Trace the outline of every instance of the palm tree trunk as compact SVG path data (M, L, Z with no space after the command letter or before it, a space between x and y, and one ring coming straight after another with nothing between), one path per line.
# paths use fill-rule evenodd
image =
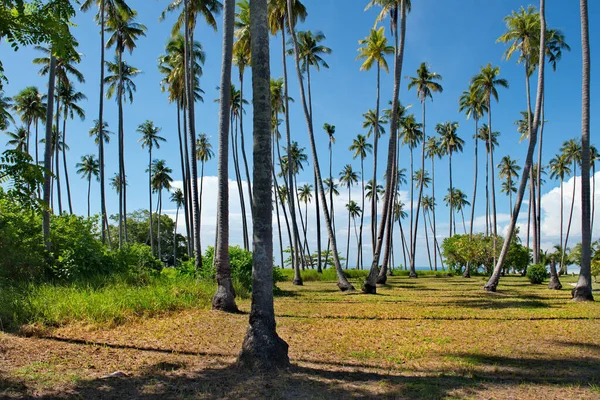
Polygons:
M465 236L467 234L465 220L464 215L464 211L461 207L461 213L463 225L464 232Z
M178 216L179 210L180 208L178 203L176 211L176 216L174 228L173 245L173 266L177 266L177 244L178 246L177 239L177 234Z
M44 166L45 170L44 174L43 195L43 200L46 205L43 214L42 226L45 245L46 248L49 252L51 249L50 234L50 210L46 207L50 204L51 192L50 184L51 182L51 175L49 172L51 168L52 148L52 128L53 106L55 82L56 59L53 54L51 48L49 72L48 94L47 99L46 122L45 144L44 159Z
M189 144L190 140L189 138L187 116L188 107L185 105L182 110L183 122L183 130L184 156L185 160L184 161L186 171L184 184L187 189L187 195L185 204L190 226L190 236L188 244L191 258L195 253L195 235L194 216L192 199L191 173ZM215 241L218 236L218 229L216 229ZM199 250L200 254L201 250Z
M576 189L576 163L574 160L573 165L573 189L571 206L567 228L564 245L563 248L563 259L560 264L564 264L564 254L567 250L568 242L572 220L574 208L575 195ZM564 266L566 273L566 266Z
M155 253L154 248L154 236L153 232L154 232L153 226L152 199L152 146L150 143L149 150L149 157L148 172L149 194L149 210L150 232L150 242L152 255L154 256Z
M101 0L100 3L101 46L100 55L100 82L99 105L99 114L98 121L100 129L100 133L102 135L103 117L104 95L105 56L105 0ZM104 156L104 141L101 135L98 146L99 148L99 159L100 191L101 213L102 226L101 233L102 242L105 243L108 230L108 218L106 210L105 181ZM109 247L110 245L110 238L109 240Z
M364 211L365 196L364 173L364 161L361 155L361 194L362 192L361 199L361 213L359 234L358 249L358 258L357 265L360 267L357 269L363 269L364 267L362 260L363 253L362 249L363 243L363 233ZM372 199L375 199L377 195L375 186L372 188L373 194Z
M386 241L383 259L382 263L382 267L378 274L376 281L377 284L385 284L387 281L388 270L391 276L391 268L388 268L390 253L393 253L393 229L394 225L393 221L394 215L394 207L388 214L385 241ZM394 168L393 174L393 185L394 191L392 199L392 204L395 205L397 200L398 190L397 192L398 184L397 185L398 177L398 168ZM400 164L397 156L396 158L396 166ZM376 191L373 195L377 196ZM393 265L393 256L392 258L392 267ZM374 200L378 200L376 196ZM398 151L396 155L398 156Z
M596 185L595 178L596 173L595 166L595 162L592 163L592 188L591 199L592 197L591 204L591 225L590 230L593 235L593 229L595 213L595 189Z
M506 237L492 275L484 287L484 290L495 292L497 288L502 270L514 232L518 216L523 200L526 187L533 161L533 157L537 140L538 123L541 110L541 102L544 91L544 81L545 63L541 62L538 68L538 81L536 101L535 117L533 127L531 131L528 150L514 209L509 226L507 237ZM545 55L546 27L545 12L545 0L540 0L540 6L539 10L540 18L540 52L539 59L544 61Z
M343 291L353 290L354 289L344 274L340 263L338 255L336 239L333 233L331 218L326 204L316 147L313 128L311 118L306 102L305 93L300 67L298 51L298 44L293 24L291 18L288 18L292 39L294 46L295 61L298 80L304 113L307 124L310 144L314 166L317 177L318 188L316 188L319 196L321 196L321 203L331 245L338 278L338 287ZM292 0L287 0L288 14L292 16Z
M378 150L379 128L380 97L380 66L377 61L377 88L375 116L376 122L373 128L374 137L373 142L373 169L372 188L373 194L371 198L371 224L372 246L373 253L376 246L375 239L376 241L377 221L377 172Z
M408 251L405 236L402 225L401 220L401 218L399 218L398 222L401 234L402 248L403 252L404 264L404 269L406 270L407 265L407 261L406 254Z
M87 217L90 218L90 208L91 210L90 203L91 185L91 179L92 175L91 172L88 178L88 187L87 206Z
M244 249L248 251L250 250L249 236L248 229L246 209L243 187L239 162L238 137L238 126L237 121L232 112L231 117L231 127L232 153L234 164L233 162L235 173L242 217L243 239Z
M218 287L212 301L212 309L229 312L237 312L237 306L235 302L235 294L231 278L231 270L229 254L229 225L228 154L229 143L227 142L229 129L229 121L228 114L231 102L231 80L233 37L235 14L235 4L233 0L225 0L223 15L223 49L220 85L219 124L218 188L217 206L218 210L219 239L215 250L214 263ZM268 142L267 154L262 154L263 159L269 160L265 168L268 184L267 188L262 188L265 193L259 193L267 199L269 214L269 224L271 219L270 165L270 138L268 134L265 142ZM270 258L267 262L272 266L272 236L270 240L271 245ZM272 225L267 230L272 233ZM271 115L267 104L267 112ZM260 255L254 253L255 257Z
M544 122L545 109L544 96L542 96L542 101L541 116L539 136L538 163L538 167L536 179L537 193L537 212L536 214L537 218L536 222L537 226L537 245L538 251L541 251L541 199L541 183L542 161L543 132L545 123Z
M283 243L281 228L281 224L278 199L279 197L279 188L276 180L274 163L275 157L275 150L274 146L276 142L272 141L273 144L272 149L272 164L273 184L274 200L276 211L277 222L279 242L280 252L280 266L283 270L284 266ZM289 228L288 231L289 234Z
M289 95L286 54L285 23L285 17L282 17L281 26L282 26L281 37L282 62L284 82L284 94L285 108L284 112L285 118L286 137L288 164L288 194L287 198L288 200L294 240L294 245L290 244L291 247L295 247L292 252L292 265L294 269L294 278L292 282L295 285L303 285L300 270L300 265L297 248L299 240L297 220L296 221L295 200L293 194L295 191L293 183L292 149L292 145L289 112Z
M434 163L435 157L433 154L431 159L432 175L432 196L433 206L431 210L431 214L433 215L433 222L432 226L433 234L434 242L437 238L436 229L436 214L435 210L436 206L435 199L435 172ZM434 244L434 271L437 271L437 248Z
M362 290L366 293L376 293L376 279L378 275L378 267L384 236L386 230L389 213L393 213L393 191L395 191L393 178L394 169L397 169L396 161L397 121L397 115L399 107L399 94L404 51L405 36L406 28L406 0L401 0L400 12L401 18L401 38L400 43L395 52L394 71L394 84L392 104L392 117L390 123L390 135L388 147L388 155L386 173L386 186L384 204L382 211L382 217L378 232L376 249L374 253L371 268L368 276L365 280Z
M191 173L190 177L191 191L190 189L193 220L192 226L194 235L195 265L197 271L201 268L202 263L200 229L199 220L200 218L199 213L197 179L197 163L195 159L196 151L196 139L195 122L194 99L193 93L194 87L194 76L195 72L192 66L193 62L192 59L193 33L189 26L189 20L187 16L189 12L189 0L184 0L185 18L185 65L186 101L188 112L189 139L191 158ZM229 90L230 79L227 79L227 89ZM226 246L225 252L228 256L228 250ZM219 235L224 233L219 229ZM224 105L228 107L229 101ZM218 206L224 207L221 203ZM222 90L225 85L221 85ZM227 189L225 184L225 190ZM225 95L230 96L230 94Z
M486 236L489 236L490 232L490 213L489 190L489 144L487 144L486 153L486 186L485 184L486 192Z
M254 112L254 147L253 153L254 165L253 172L254 192L251 201L254 206L253 213L253 263L252 302L250 314L250 323L237 364L253 371L269 371L289 367L288 344L277 335L273 299L273 277L272 213L271 148L271 115L269 90L270 86L269 55L269 37L267 29L267 0L255 0L250 3L251 13L252 60ZM233 0L227 0L225 4L230 1L233 6Z
M475 120L475 128L474 143L475 141L474 150L474 181L472 203L471 209L470 228L470 240L472 240L474 225L475 206L476 202L477 191L478 175L478 140L477 136L478 132L478 118L474 118ZM463 274L463 278L470 278L470 269L467 265Z
M332 144L330 138L329 147L329 178L331 186L329 193L329 204L334 234L336 236L335 221L333 202L333 186L334 186L332 174ZM328 239L326 254L325 268L327 268L331 243Z
M348 227L347 232L348 230L347 241L346 262L346 269L350 268L349 267L349 255L350 235L350 224L351 216L350 209L348 209ZM351 191L350 182L348 182L348 205L350 205L351 199Z
M275 184L279 200L280 200L282 210L284 214L284 218L286 223L287 233L288 231L289 247L291 252L291 256L292 262L291 268L294 269L294 253L293 249L294 249L293 235L288 218L284 200L279 195L279 186L276 179L275 168L273 168L273 180ZM280 149L279 139L279 135L276 135L276 144L278 159L281 166L282 164L282 159ZM284 183L289 187L286 181L286 176L282 173L284 179ZM278 115L276 113L276 119L278 119ZM283 269L283 262L282 267Z
M184 198L184 216L186 228L186 239L188 252L188 256L192 256L191 244L190 235L190 229L189 214L187 205L189 204L188 198L188 194L187 175L185 167L185 156L183 148L184 139L182 136L181 123L181 119L180 114L181 106L179 101L177 101L177 124L179 145L180 157L181 170L182 176L182 183ZM201 203L201 197L200 200Z
M429 237L427 229L427 219L424 211L423 219L425 235L428 258L430 270L433 271L433 265L431 257L431 253L429 243Z
M454 212L453 196L454 192L453 191L452 170L452 152L450 149L449 154L449 173L450 191L449 195L450 201L450 230L449 237L452 237L452 230L453 226Z
M157 251L158 249L157 257L161 262L162 264L161 242L161 225L162 203L162 186L159 190L159 200L158 198L159 208L157 226L157 246L158 244Z
M564 255L565 250L563 246L563 180L561 176L560 189L560 238L561 256L559 268L559 274L560 274L564 273L563 269Z
M59 166L60 144L60 97L56 96L55 126L56 128L56 141L54 144L54 159L55 177L54 179L56 183L59 214L62 214L62 198L60 180L60 170Z
M252 196L252 189L248 164L245 149L245 145L243 125L243 117L244 113L243 106L243 73L240 71L239 77L240 81L240 99L241 97L240 106L239 125L240 129L241 149L242 155L245 171L247 181L247 185L248 197L251 202ZM252 207L250 207L250 216L252 219Z
M587 0L580 0L581 29L582 35L582 145L582 160L581 165L582 187L582 261L579 278L577 284L572 293L573 300L580 301L593 301L591 274L591 237L590 192L590 132L589 127L590 123L589 119L590 97L590 54L589 39L588 16L588 4Z
M531 214L531 218L533 222L532 242L533 248L533 260L534 264L539 263L539 256L538 239L537 241L538 236L537 213L536 199L535 180L536 178L532 167L530 174L530 192Z
M67 197L69 209L69 213L73 215L73 211L71 197L70 185L68 172L66 154L66 123L67 117L66 106L65 108L65 114L63 120L63 145L62 149L63 163L63 167L65 176L65 180L67 193Z
M490 174L491 184L491 197L493 229L492 231L493 235L493 255L494 261L496 260L497 246L497 218L495 190L495 175L494 156L493 158L494 151L492 143L492 116L491 101L488 95L488 122L489 132L488 139L490 159L490 168L491 176Z
M321 250L322 252L321 243L321 223L319 201L319 197L316 193L315 198L316 221L317 237L317 269L318 273L322 273ZM316 178L316 174L314 174L315 190L318 190L317 180ZM327 207L327 205L325 202L324 206ZM307 218L308 220L308 215Z

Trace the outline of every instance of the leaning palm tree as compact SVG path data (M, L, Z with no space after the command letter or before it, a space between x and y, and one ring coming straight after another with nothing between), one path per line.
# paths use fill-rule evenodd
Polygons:
M131 54L136 47L136 42L141 36L145 36L146 29L144 25L135 22L136 12L119 8L114 14L109 16L107 23L107 31L110 35L106 43L107 48L115 46L115 63L107 62L108 70L114 75L105 77L104 83L109 85L107 92L107 98L111 98L116 93L116 99L118 106L118 131L119 153L119 173L125 177L124 128L123 101L128 93L129 102L132 102L135 89L132 78L140 72L126 63L123 59L123 54L127 49ZM123 187L120 193L119 243L120 247L127 240L127 227L126 218L127 212L126 187Z
M271 134L270 130L271 122L269 91L269 39L267 27L267 0L253 0L251 4L252 58L254 113L254 189L252 203L254 204L253 217L254 236L253 243L253 263L252 304L250 314L250 325L247 331L237 363L252 370L269 371L289 367L288 345L277 335L273 299L273 287L272 268L273 264L272 241L272 185Z
M99 174L99 164L97 158L93 155L85 155L81 157L81 162L76 164L77 173L81 175L83 179L88 179L87 212L88 219L90 216L90 205L91 185L91 181L93 177L98 178Z
M166 139L158 135L161 129L160 127L155 126L153 121L147 120L138 126L137 131L143 136L137 141L141 143L142 149L147 147L149 155L148 167L147 171L148 175L149 205L150 235L151 250L153 255L155 254L154 249L154 237L153 233L154 231L153 227L152 198L153 187L152 182L153 173L152 166L152 152L153 148L160 149L160 142L166 142ZM158 222L160 225L160 218Z
M518 171L522 169L518 164L517 166L517 161L511 158L509 155L503 157L497 167L499 168L499 179L505 179L505 182L503 184L501 192L506 193L509 197L509 209L512 213L512 194L516 192L513 179L518 179L519 175Z
M488 117L488 130L493 133L492 126L492 114L491 101L492 97L498 101L498 93L497 88L500 87L508 88L508 81L503 78L499 78L500 70L499 66L493 67L490 62L488 65L482 68L479 74L475 75L472 79L471 84L481 92L486 101ZM496 254L497 220L495 196L495 180L493 154L492 143L492 135L488 135L488 145L490 158L489 163L491 174L491 188L492 210L493 222L494 254Z
M573 188L571 205L564 244L562 244L563 248L567 249L574 208L576 187L577 185L577 165L582 165L582 143L575 139L571 139L564 142L560 149L567 162L571 163L573 175Z
M560 237L559 248L563 248L563 200L564 199L563 192L563 186L565 178L571 175L572 171L569 164L570 164L568 157L564 154L559 154L549 161L550 175L551 179L558 179L560 182ZM564 253L561 255L559 269L560 273L563 273Z
M338 281L338 287L343 291L353 290L354 288L347 279L343 272L338 255L337 244L333 231L329 210L327 208L321 173L319 165L312 121L312 111L307 100L302 74L301 61L307 70L307 78L309 78L308 69L310 64L322 64L319 53L325 52L322 46L318 45L318 41L315 36L310 42L313 46L303 46L303 50L311 50L310 52L306 51L301 52L301 48L299 42L294 26L295 22L291 17L287 21L292 37L293 51L298 81L305 119L307 122L308 132L317 184L316 190L319 196L325 218L325 222L332 250ZM288 15L293 15L292 0L287 0ZM307 40L309 35L304 35ZM310 44L308 39L306 44Z
M66 131L67 133L66 124L68 118L73 119L76 114L82 121L85 119L85 112L81 106L77 103L88 98L81 92L76 91L72 84L69 82L59 82L57 92L57 97L60 101L63 113L63 130L62 134L63 140L66 144ZM72 215L73 211L71 198L71 194L66 155L66 146L63 146L62 152L63 162L63 167L65 175L65 180L67 192L67 196L69 208L69 211Z
M395 50L393 46L388 45L387 39L384 33L384 27L377 29L371 29L369 36L359 41L359 46L357 59L364 60L360 68L361 71L370 71L374 64L377 66L376 105L372 121L372 130L369 131L369 135L373 132L373 153L374 157L373 162L373 185L377 185L378 142L380 134L380 93L381 69L388 73L389 71L386 55L394 54ZM377 222L376 218L377 212L377 202L372 200L371 203L371 231L374 244ZM361 224L361 233L362 231L362 222ZM364 203L362 208L364 211Z
M176 215L174 227L173 247L174 245L173 254L173 265L175 266L177 263L177 248L178 244L177 237L177 233L178 217L180 208L185 205L185 199L183 191L178 188L172 192L170 197L170 201L176 204Z
M443 148L444 154L447 154L449 158L450 193L454 193L452 177L452 157L453 153L457 152L459 153L463 151L464 141L457 134L458 122L447 122L443 124L437 124L436 129L441 138L441 147ZM453 216L453 211L455 208L453 205L453 196L450 196L450 237L452 236Z
M433 99L432 94L436 92L440 93L443 92L443 87L437 81L442 81L442 76L435 72L430 71L428 65L424 62L420 64L415 77L410 77L408 89L416 88L417 92L417 96L421 103L422 107L422 123L423 137L426 137L426 109L425 105L428 98ZM421 183L419 190L414 227L414 232L411 232L412 237L411 260L411 269L410 278L417 278L414 268L416 249L416 238L418 229L418 225L420 205L423 194L423 186ZM421 169L425 170L425 140L422 140Z
M340 184L345 185L348 189L348 204L352 203L351 194L351 187L358 182L359 177L350 164L344 166L344 170L340 173L339 177ZM349 263L350 225L351 217L348 213L348 224L347 231L348 233L347 238L346 265L346 269L348 269Z
M172 172L172 169L166 166L166 162L163 160L154 160L151 166L152 175L151 182L153 188L158 194L158 213L157 236L157 241L158 247L157 258L162 261L161 244L161 226L162 202L162 194L163 190L171 190L171 184L173 180L171 176Z
M349 149L353 154L354 159L360 156L361 170L360 174L361 176L361 210L364 210L365 189L364 170L364 159L366 158L367 154L372 152L373 146L367 140L365 136L359 134L353 141ZM363 230L364 212L362 212L361 215L358 246L358 265L361 270L364 266L362 260ZM372 203L374 203L374 199L372 199Z

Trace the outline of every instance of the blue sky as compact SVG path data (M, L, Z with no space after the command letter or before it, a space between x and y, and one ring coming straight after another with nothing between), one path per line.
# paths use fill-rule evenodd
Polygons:
M421 111L414 91L408 92L406 76L413 76L419 64L424 61L443 77L444 91L427 104L427 133L431 135L437 122L456 121L460 123L459 134L466 142L463 154L453 156L454 184L471 196L473 169L473 124L458 112L458 97L468 86L470 77L489 62L500 66L502 76L510 82L510 89L500 89L500 102L493 104L493 129L501 132L500 143L495 156L498 161L507 153L523 164L527 143L519 143L514 121L526 106L523 66L501 59L506 46L494 42L505 30L503 18L518 7L530 4L519 0L499 0L495 1L465 0L459 1L422 0L415 3L408 20L401 98L403 104L412 104L417 119L421 121ZM352 160L348 148L357 134L362 133L362 114L375 105L375 72L359 72L360 62L356 60L358 41L368 35L379 10L364 11L365 0L304 0L309 16L299 29L321 30L326 36L325 44L334 50L326 59L330 67L312 75L314 126L321 164L327 164L327 137L320 127L326 122L335 125L337 141L334 152L334 175L348 162L359 168L359 160ZM180 180L175 106L169 105L158 84L162 78L157 69L157 59L163 52L174 18L159 23L158 18L167 1L129 0L130 6L139 12L138 20L148 27L147 36L140 39L136 50L124 59L144 72L136 80L137 90L133 104L125 105L126 167L129 183L128 210L147 207L146 175L147 154L138 143L137 126L147 119L153 120L168 140L154 156L165 160L174 169L173 179ZM549 71L546 82L546 119L543 158L545 164L554 156L563 141L580 135L581 95L581 65L579 9L576 1L547 0L547 16L549 27L562 29L573 51L565 54L556 72ZM80 68L86 78L86 84L76 86L89 97L82 105L88 114L85 121L68 121L69 165L75 212L86 213L86 184L75 173L75 164L83 154L96 153L96 147L87 134L98 114L99 56L99 29L93 21L94 12L78 13L73 31L79 42L83 58ZM217 90L221 65L221 34L200 23L196 35L207 55L201 84L206 93L204 104L197 104L197 131L208 133L216 151L218 119ZM3 42L0 52L10 83L4 87L9 97L28 85L36 85L45 91L46 79L37 75L38 67L31 64L31 60L40 54L31 48L23 48L15 53ZM292 138L310 151L293 62L289 58L290 96L298 100L291 105ZM436 162L436 182L439 230L443 235L448 229L448 212L439 196L448 186L447 158ZM589 1L592 61L600 49L600 28L596 22L600 17L600 3ZM282 77L280 36L271 41L272 77ZM240 244L237 198L237 191L232 190L232 242ZM117 109L114 100L107 100L104 116L113 132L117 127ZM117 146L115 140L107 149L107 176L117 171ZM382 105L392 98L392 76L385 73L382 77ZM214 223L208 206L203 217L207 225L203 230L204 243L212 241ZM594 94L600 91L598 80L592 78L592 116L597 114L599 103ZM336 206L338 223L346 220L344 191ZM475 215L485 215L482 178ZM556 226L556 214L551 206L544 213L549 229ZM508 198L498 192L498 213L508 213ZM109 190L108 203L109 214L117 212L117 196ZM98 187L93 187L91 208L97 213L99 205ZM550 196L559 184L548 179L542 191ZM216 159L206 165L206 176L216 176ZM425 265L427 257L423 247L419 247L417 265ZM298 181L312 182L310 168L305 168ZM251 134L251 111L249 106L245 122L247 136ZM408 150L402 149L400 167L408 167ZM592 142L599 144L594 133L599 123L592 117ZM206 202L210 202L214 193L208 178ZM339 228L339 240L345 244L345 222ZM365 174L371 176L371 158L365 161ZM543 241L548 246L553 244L553 229ZM246 93L250 94L250 70L246 76ZM576 221L579 217L576 208L573 233L577 241ZM480 152L480 172L484 171L484 154ZM506 217L499 219L500 231L506 224ZM383 171L385 159L384 153L378 170ZM5 147L5 140L0 137L0 151ZM592 63L593 78L598 68ZM237 86L237 70L232 79ZM107 50L107 57L111 57L113 50ZM252 153L249 139L247 151ZM385 149L387 134L382 141ZM389 37L387 20L384 24Z

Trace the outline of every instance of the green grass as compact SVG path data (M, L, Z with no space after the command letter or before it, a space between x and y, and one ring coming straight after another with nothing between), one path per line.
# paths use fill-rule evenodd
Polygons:
M0 286L0 328L7 330L17 329L24 325L39 324L46 326L59 326L78 321L94 324L117 325L137 317L146 317L162 313L196 307L208 307L216 289L213 282L197 281L192 278L174 274L169 271L156 277L136 278L121 276L106 278L96 278L89 282L81 282L64 285L57 285L49 283L24 283ZM248 295L238 285L237 289L243 297Z

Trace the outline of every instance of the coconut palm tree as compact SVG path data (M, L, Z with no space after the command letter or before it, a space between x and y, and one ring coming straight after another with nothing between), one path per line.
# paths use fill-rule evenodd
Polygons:
M432 194L430 198L430 206L435 204L435 158L441 159L444 153L444 149L440 139L434 136L430 136L425 144L426 150L426 157L431 159L432 189ZM436 215L434 205L428 209L429 216L433 216L431 224L434 241L438 240L437 239ZM434 242L434 270L437 270L437 247Z
M431 253L429 243L429 239L427 225L427 220L430 214L435 207L434 202L432 197L424 194L422 203L423 211L423 217L424 227L426 242L427 251L428 255L430 270L434 270L432 261L431 257ZM434 244L434 251L435 249L435 242ZM434 238L435 241L435 235Z
M376 106L374 111L369 110L372 118L365 119L365 124L370 121L370 125L372 129L369 130L368 137L373 133L373 153L374 157L373 164L373 180L375 187L377 183L378 139L383 130L380 133L380 93L381 69L388 73L389 71L386 55L394 54L395 50L393 46L388 45L387 39L384 33L384 27L377 29L371 29L369 36L359 41L359 46L357 59L364 60L360 68L361 71L369 71L376 64L377 68ZM371 231L374 245L376 235L377 217L377 202L372 200L371 203ZM373 244L373 252L375 247ZM382 124L386 122L381 121Z
M517 166L517 161L511 158L509 155L503 157L498 165L499 173L499 179L504 179L506 180L503 184L501 192L506 193L509 197L510 211L512 214L512 194L516 192L516 188L514 184L513 178L518 179L519 175L518 171L522 169L518 164Z
M351 187L358 182L359 176L353 169L350 164L346 164L343 169L339 176L339 180L340 184L348 188L348 204L352 203L351 194ZM347 230L348 232L347 240L346 263L346 269L348 269L349 263L349 254L350 232L350 226L351 216L349 212L348 217L348 226Z
M57 90L57 97L60 101L63 114L63 130L62 134L63 140L66 144L66 123L68 118L73 119L76 114L82 121L85 119L85 111L77 103L88 98L81 92L76 91L71 82L59 82ZM62 152L63 162L63 167L65 175L65 180L67 192L67 196L69 208L69 213L73 213L69 178L67 164L66 151L66 146L63 146Z
M482 68L479 74L475 75L472 79L471 84L475 86L482 94L486 101L488 120L488 130L492 133L492 114L491 101L492 97L498 102L498 87L508 88L509 85L507 80L503 78L499 78L500 68L496 66L494 68L490 63ZM497 231L497 221L495 195L495 179L493 155L492 135L488 135L488 139L487 144L489 148L489 164L491 172L491 193L492 205L493 227L492 233L494 238L494 253L495 255Z
M404 232L402 225L402 220L407 218L408 214L404 210L405 204L400 201L396 201L394 208L394 222L398 222L399 227L401 235L401 239L402 249L404 261L404 267L406 271L407 265L406 253L408 253L407 243L406 242Z
M13 117L8 110L12 107L12 98L5 96L3 91L0 91L0 130L5 131L11 123L14 123L15 121Z
M354 201L350 201L346 206L347 209L349 214L349 218L351 218L353 222L356 239L357 244L359 243L360 239L359 240L359 235L357 229L356 219L359 218L362 214L362 210L360 206ZM358 256L357 261L357 269L360 269L360 256Z
M332 164L333 156L333 146L336 140L335 137L335 126L324 122L323 128L328 138L329 162L329 178L324 180L325 189L329 194L329 204L331 216L332 223L332 227L335 235L335 220L333 202L334 189L333 174ZM331 244L328 240L327 251L326 255L330 255L329 254Z
M571 175L572 171L569 164L570 164L568 157L564 153L557 155L549 161L550 175L551 179L556 179L560 181L560 242L559 247L563 249L563 215L563 186L565 178ZM563 273L564 254L561 254L559 269L560 273Z
M591 232L593 232L593 225L595 213L595 190L596 184L595 180L596 170L596 164L600 159L600 154L595 146L590 145L590 161L592 172L592 178L591 211Z
M301 211L300 216L304 237L304 243L303 248L304 248L310 264L314 267L308 242L307 238L308 220L308 205L312 200L313 196L312 194L313 186L309 184L305 184L298 189L298 199L299 203L303 202L305 205L304 220Z
M576 187L577 185L577 165L581 165L582 161L582 145L580 141L576 139L571 139L564 142L560 149L567 162L571 163L573 174L573 189L571 205L564 244L562 245L564 249L568 249L568 242L572 220L574 207Z
M39 162L39 148L38 127L40 121L44 122L44 118L46 113L46 105L43 100L43 97L36 86L29 86L22 90L12 98L13 103L12 107L20 116L21 121L25 124L27 131L27 139L25 149L26 152L31 153L29 144L31 137L31 128L33 124L35 127L35 137L34 141L35 149L35 161L37 165Z
M150 231L150 240L152 253L154 256L154 246L152 202L152 195L153 189L152 180L153 176L152 165L152 152L153 148L160 149L160 142L166 142L166 139L158 135L162 128L155 126L153 121L147 120L138 126L137 131L142 135L138 142L141 143L142 149L148 148L149 157L147 173L148 171L149 207ZM160 225L160 218L158 222Z
M490 178L489 170L490 165L489 161L490 159L490 155L495 149L499 145L498 138L501 134L498 132L493 132L490 134L489 128L487 124L484 124L480 127L478 135L478 139L485 143L486 153L486 236L489 234L491 225L490 205L489 176Z
M99 173L99 164L97 158L93 155L85 155L81 157L81 162L76 164L77 173L81 175L83 179L88 179L87 212L88 219L90 216L90 206L91 184L92 177L98 179Z
M252 203L254 204L253 217L254 235L253 250L253 299L250 314L250 324L243 343L238 363L253 370L270 371L289 366L288 345L277 335L273 302L273 292L272 269L273 264L272 243L272 184L271 180L273 163L270 158L271 150L271 120L269 92L269 81L270 77L269 62L268 10L266 0L253 0L250 7L251 13L253 81L254 117L254 187Z
M80 9L85 12L89 10L94 2L98 7L98 13L95 20L99 20L100 26L100 81L99 104L99 109L98 126L104 126L103 109L104 111L104 94L105 62L105 39L106 23L107 17L113 19L118 9L124 12L132 12L124 0L85 0ZM105 183L104 174L104 141L98 141L99 154L98 157L100 165L100 186L102 225L101 233L102 241L105 242L108 229L108 220L106 210Z
M15 132L11 132L5 131L5 133L9 136L10 140L6 144L7 148L9 146L14 147L18 151L25 152L27 145L28 134L27 129L23 126L16 128Z
M177 263L177 248L178 244L177 237L177 233L178 217L180 208L185 205L185 197L183 191L178 188L172 192L170 197L170 201L176 204L176 215L174 227L174 231L173 244L174 242L173 265L175 266Z
M201 133L196 143L196 160L201 162L201 171L199 196L199 207L201 212L202 208L203 185L205 164L209 161L214 157L214 152L212 149L212 145L209 140L208 136L204 133ZM201 219L199 221L201 228Z
M364 160L369 152L371 154L374 146L367 142L367 138L364 136L359 134L353 141L349 149L353 154L353 159L360 157L361 169L360 176L361 174L361 210L364 210L365 189L364 172ZM364 266L362 262L362 246L364 213L361 213L358 247L358 266L361 270Z
M474 216L477 192L478 174L478 163L479 121L487 111L487 105L483 96L483 92L473 85L470 85L469 90L463 92L459 100L459 112L464 112L468 118L473 118L475 125L475 134L473 135L474 145L474 180L470 224L470 236L472 237L473 232ZM463 277L470 277L469 272L469 268L466 268Z
M435 72L431 72L428 65L424 62L419 65L416 76L407 78L410 80L408 87L409 90L413 88L417 89L417 96L421 103L422 107L422 123L423 137L426 138L426 109L425 105L428 98L433 100L433 93L437 92L439 93L443 92L443 88L438 81L442 81L442 76ZM419 189L414 227L414 232L411 232L412 237L411 260L411 272L410 277L415 278L417 277L414 267L416 248L416 239L418 228L418 223L420 206L423 193L423 184ZM425 140L422 140L421 169L425 169Z
M149 169L152 173L151 183L153 188L158 194L158 217L157 232L158 256L157 258L162 261L161 244L161 228L162 200L162 194L163 190L169 191L171 188L171 184L173 180L171 176L172 172L172 169L166 166L166 162L163 160L154 160Z
M104 167L104 146L110 142L110 135L115 134L108 130L108 122L102 122L102 129L100 129L100 124L99 120L95 120L94 125L89 132L89 136L94 138L95 143L99 148L102 147L102 151L99 151L99 168L100 170L99 175L101 199L100 198L101 206L101 218L105 220L102 225L106 227L103 229L102 236L105 240L108 239L109 246L111 246L110 234L108 230L108 219L107 214L104 210L105 203L103 181L103 177L105 176Z
M436 130L441 138L441 146L444 152L449 158L450 193L454 193L452 177L452 155L457 152L459 153L463 152L464 140L457 135L458 122L447 122L445 123L436 125ZM453 206L453 198L451 195L450 200L450 232L449 236L452 236L453 216L453 211L456 207Z

